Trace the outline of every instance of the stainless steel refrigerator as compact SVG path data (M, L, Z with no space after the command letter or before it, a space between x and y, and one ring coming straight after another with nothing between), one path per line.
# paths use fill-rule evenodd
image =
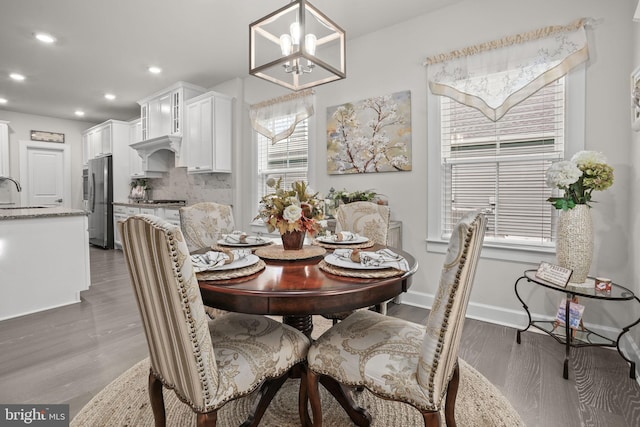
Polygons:
M113 210L113 189L112 166L112 158L110 155L88 160L88 188L89 192L88 205L89 243L103 248L110 249L114 247Z

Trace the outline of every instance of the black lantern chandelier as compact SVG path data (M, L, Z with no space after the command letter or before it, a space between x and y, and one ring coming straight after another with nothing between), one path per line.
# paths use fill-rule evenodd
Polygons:
M293 0L289 4L250 24L250 74L267 80L296 91L346 78L346 42L345 31L312 5L305 0Z

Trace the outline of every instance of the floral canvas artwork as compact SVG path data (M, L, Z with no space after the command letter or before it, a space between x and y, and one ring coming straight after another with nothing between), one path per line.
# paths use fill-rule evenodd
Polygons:
M409 90L371 98L360 101L327 108L327 155L328 161L327 168L329 174L373 173L378 172L410 171L412 167L411 158L411 95Z

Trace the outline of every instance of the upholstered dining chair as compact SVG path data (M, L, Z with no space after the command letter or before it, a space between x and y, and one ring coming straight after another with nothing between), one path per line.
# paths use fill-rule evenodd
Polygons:
M187 244L187 248L191 251L215 245L222 236L222 234L231 233L235 228L235 223L231 206L212 202L201 202L189 206L181 207L179 210L181 228Z
M230 401L248 395L261 386L260 403L268 404L287 377L288 372L296 365L301 373L304 385L306 376L304 362L309 344L308 338L300 331L264 316L232 313L210 321L205 314L198 284L183 235L179 227L152 215L138 215L119 223L124 253L141 316L150 354L149 394L156 426L165 426L165 413L163 397L163 386L174 390L178 397L197 413L197 426L216 425L217 410ZM257 426L263 412L250 417L242 426ZM306 424L308 420L305 398L304 406L300 405L301 423Z
M366 201L359 201L340 205L337 210L336 215L336 223L335 232L346 231L354 232L370 239L375 243L387 246L390 218L390 210L389 206ZM322 316L333 321L334 324L350 315L352 311L327 314ZM375 307L376 311L386 314L387 306L387 302L383 302Z
M470 294L486 228L486 217L481 213L472 213L464 216L454 228L450 240L434 302L425 326L370 311L358 311L332 327L318 338L310 347L308 355L308 374L309 396L313 413L313 426L318 427L322 425L321 403L319 397L318 382L334 381L345 386L366 388L376 395L386 399L403 402L413 406L421 412L426 426L440 426L440 410L444 408L447 427L455 427L455 402L459 380L458 351ZM365 410L358 414L349 413L353 416L368 418Z
M383 205L379 205L375 203L366 201L360 201L341 205L337 209L336 216L336 232L345 231L355 232L372 240L376 243L383 245L387 245L390 216L390 210L389 206Z
M181 229L190 252L196 250L213 246L221 239L223 234L230 233L235 230L235 223L231 206L212 202L201 202L189 206L181 207L179 210ZM216 318L228 312L209 306L205 306L206 313L212 318Z

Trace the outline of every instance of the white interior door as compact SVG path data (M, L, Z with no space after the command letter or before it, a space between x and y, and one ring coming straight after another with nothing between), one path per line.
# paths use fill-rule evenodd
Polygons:
M21 197L21 204L28 206L42 205L71 207L70 199L71 193L69 154L68 146L62 144L25 141L21 141L20 154L20 173L23 189Z

